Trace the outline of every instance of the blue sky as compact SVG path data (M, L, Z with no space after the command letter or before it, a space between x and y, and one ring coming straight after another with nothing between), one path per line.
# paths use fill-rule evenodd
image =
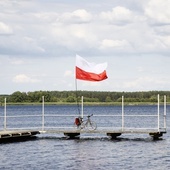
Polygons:
M0 94L11 94L16 91L26 92L40 90L58 91L69 90L75 90L75 58L77 54L84 58L88 61L97 63L108 62L107 74L109 79L99 82L90 82L77 80L78 90L107 91L138 91L161 90L170 90L170 54L170 12L169 8L170 4L170 0L108 0L95 0L91 1L67 0L4 0L0 2L0 81Z

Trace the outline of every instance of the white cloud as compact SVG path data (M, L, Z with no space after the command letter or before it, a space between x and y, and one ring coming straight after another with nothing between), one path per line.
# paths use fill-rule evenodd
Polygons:
M128 81L124 83L124 87L127 88L135 88L141 86L143 86L143 82L147 83L145 82L149 83L153 82L153 79L149 77L142 77L138 78L132 81Z
M11 64L17 65L21 65L24 64L24 61L20 59L15 59L11 61Z
M169 81L163 78L157 78L146 76L144 77L140 77L136 79L135 79L132 81L127 81L123 83L124 88L131 89L141 90L145 90L150 89L155 90L155 87L157 88L158 90L158 88L161 89L165 87L169 84L170 85ZM156 86L154 87L153 86L153 85Z
M2 54L22 54L32 56L40 56L44 55L51 56L59 56L75 52L83 53L86 52L94 53L98 55L104 54L108 55L108 49L111 56L114 52L125 53L139 53L154 52L158 52L169 48L169 44L168 37L162 39L162 36L166 36L169 32L169 27L166 27L166 32L162 29L153 30L152 26L147 24L148 20L145 20L147 14L145 15L141 12L136 11L132 7L128 9L128 7L125 2L124 6L118 5L112 5L108 8L94 9L94 10L80 6L63 10L46 9L45 4L49 7L53 7L53 5L59 5L56 3L41 3L42 10L37 9L36 12L32 9L34 3L24 1L24 3L18 2L13 13L8 13L8 15L2 15L3 21L7 17L10 24L15 32L14 36L3 39L0 40L0 50ZM149 10L153 9L146 3L144 3ZM8 6L9 10L12 6ZM18 8L20 12L16 12ZM38 0L36 4L40 3ZM21 12L21 7L23 8Z
M133 18L133 16L132 12L128 9L124 7L120 6L118 6L114 8L113 7L112 11L102 12L101 14L101 18L104 20L108 21L110 23L115 24L122 25L132 22Z
M68 90L68 84L74 81L74 71L70 71L74 66L74 58L76 53L84 57L94 57L90 59L96 61L110 60L108 69L110 73L109 78L106 82L96 83L83 83L82 90L85 88L92 90L93 85L97 87L102 90L116 90L118 89L130 91L136 89L148 89L159 88L163 90L170 88L169 83L164 78L169 76L170 68L168 64L170 59L169 54L170 50L170 19L169 0L151 0L137 1L133 0L127 1L115 1L114 3L110 1L91 1L87 0L86 3L79 1L79 3L63 1L40 1L17 0L13 1L7 0L5 1L0 1L0 54L1 74L1 89L8 91L7 85L12 86L11 90L17 87L26 89L40 89L44 87L49 90L53 88L53 84L57 82L54 90ZM36 77L41 77L42 83L33 84L40 81ZM67 61L67 71L62 67L65 66ZM43 73L47 77L41 76ZM13 80L13 85L9 84ZM69 61L62 60L67 58ZM62 80L66 80L64 84ZM35 74L38 76L31 76ZM142 77L137 79L136 77Z
M87 48L96 47L96 41L97 43L96 37L96 33L93 33L93 29L89 29L89 26L87 25L82 24L80 25L69 25L66 27L63 25L53 24L53 26L51 32L51 33L54 38L54 42L58 44L56 45L61 45L66 48L70 50L83 50Z
M37 12L35 13L31 13L30 15L34 18L35 17L37 21L42 22L49 23L56 22L56 21L59 16L60 15L56 12Z
M63 22L67 24L70 23L72 24L77 23L75 24L87 23L91 21L92 17L93 16L84 9L79 9L77 10L76 10L72 12L63 13L58 19L58 21Z
M0 22L0 35L6 35L13 34L13 32L12 28L11 28L6 24L2 22Z
M24 74L18 74L20 75L16 75L13 79L13 82L18 83L36 83L41 81L37 79L34 79Z
M129 45L129 43L125 40L118 40L104 39L101 44L101 48L100 46L101 49L114 48L122 48Z
M170 24L170 1L168 0L150 0L147 5L145 9L145 15L150 19L152 24Z
M38 40L33 38L20 35L15 35L7 38L1 39L0 40L0 45L1 53L13 55L13 56L20 55L36 55L34 54L42 55L46 51L41 45Z

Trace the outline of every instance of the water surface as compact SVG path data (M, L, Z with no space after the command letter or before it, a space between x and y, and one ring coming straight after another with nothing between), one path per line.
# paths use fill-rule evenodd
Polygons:
M170 143L169 126L167 133L163 135L162 140L155 141L147 134L124 134L116 140L112 140L104 134L98 135L91 135L87 134L81 135L80 139L75 139L69 140L62 134L45 134L37 135L38 138L22 142L4 143L0 143L0 169L7 170L11 169L32 170L56 169L67 170L81 170L79 169L88 170L101 170L105 169L110 170L130 169L134 170L138 169L157 170L165 170L170 169ZM98 117L95 115L114 115L121 114L121 107L117 106L89 106L84 108L84 115L92 113L94 114L93 120L97 122L98 126L104 126L112 124L116 126L121 126L115 122L120 121L114 117L108 118L102 117ZM42 110L41 106L7 106L7 115L26 115L30 114L37 115L42 115ZM45 106L45 114L63 115L61 114L70 115L76 115L78 114L76 106ZM22 121L17 119L11 118L7 118L7 127L20 126L24 127L24 123L27 126L41 126L42 120L40 116L36 118L22 118ZM157 114L157 106L128 106L124 108L126 114ZM51 119L47 117L45 120L45 126L68 126L72 126L75 117L58 117ZM139 119L131 117L126 119L126 126L129 127L133 126L138 127L150 125L157 128L157 119L152 121L151 119L142 118ZM167 105L167 125L169 125L169 115L170 107ZM2 116L4 111L2 106L0 109L0 115ZM3 118L1 118L1 129L3 129ZM163 107L161 107L160 114L163 115ZM131 122L135 122L132 125Z

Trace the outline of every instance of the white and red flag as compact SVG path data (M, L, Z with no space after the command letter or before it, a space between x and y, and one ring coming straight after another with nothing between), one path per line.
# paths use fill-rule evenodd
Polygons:
M75 67L76 75L76 79L84 80L89 81L100 81L104 80L108 78L106 73L107 63L99 63L101 64L90 63L83 58L78 55L76 55L76 69Z

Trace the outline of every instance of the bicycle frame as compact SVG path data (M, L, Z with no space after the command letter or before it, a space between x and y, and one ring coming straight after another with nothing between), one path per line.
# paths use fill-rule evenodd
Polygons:
M94 115L92 114L87 116L87 120L84 121L83 118L79 117L80 125L77 126L77 128L83 129L87 129L91 131L91 130L95 130L97 127L96 123L92 121L91 121L90 117Z

